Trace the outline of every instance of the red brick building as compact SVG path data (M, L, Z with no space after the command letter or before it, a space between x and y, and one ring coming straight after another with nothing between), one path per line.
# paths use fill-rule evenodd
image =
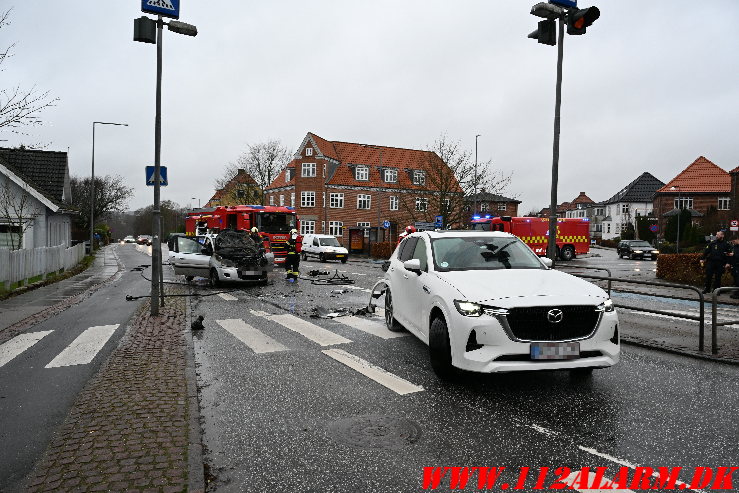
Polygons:
M432 222L441 209L450 203L449 193L434 191L433 178L440 176L439 169L450 170L435 152L326 140L312 133L308 133L299 147L292 160L265 191L265 204L294 206L301 222L301 234L314 233L330 234L342 238L347 245L349 228L365 228L371 241L393 241L406 225L417 221ZM454 178L448 188L455 191L455 196L462 197L458 184ZM386 230L382 226L388 220L391 226Z
M733 199L733 209L736 211L737 189L732 187L732 180L736 184L736 175L738 168L729 173L706 158L701 156L656 192L653 201L653 210L659 221L660 231L663 231L669 217L678 213L678 209L690 209L693 223L698 224L703 224L710 229L727 226L732 212L732 195Z
M243 204L257 204L261 203L261 189L251 175L247 173L245 169L238 169L236 174L223 188L216 190L214 194L205 205L204 207L231 206Z

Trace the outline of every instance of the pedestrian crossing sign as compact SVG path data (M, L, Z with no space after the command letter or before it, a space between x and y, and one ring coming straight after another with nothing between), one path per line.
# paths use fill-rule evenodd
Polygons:
M154 173L155 175L155 166L146 166L146 186L154 186L155 184ZM168 186L167 174L167 170L166 166L160 166L160 186Z
M179 19L180 13L180 0L142 0L142 12L154 14L176 19Z

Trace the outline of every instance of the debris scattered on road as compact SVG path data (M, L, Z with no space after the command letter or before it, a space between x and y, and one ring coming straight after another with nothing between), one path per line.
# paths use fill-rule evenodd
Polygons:
M324 285L347 285L356 283L354 280L343 274L340 274L337 269L333 277L327 278L323 278L311 279L311 284Z
M197 319L191 323L191 329L194 330L203 330L204 328L203 322L204 318L204 316L203 315L199 315Z
M329 272L327 271L323 271L316 269L308 272L308 275L312 277L315 277L325 275L329 275Z
M351 315L352 313L346 308L341 308L335 311L332 311L324 307L318 306L313 309L313 313L309 316L312 318L323 318L327 319L334 318L342 316Z
M333 294L343 294L348 292L350 290L346 289L335 289L330 292Z

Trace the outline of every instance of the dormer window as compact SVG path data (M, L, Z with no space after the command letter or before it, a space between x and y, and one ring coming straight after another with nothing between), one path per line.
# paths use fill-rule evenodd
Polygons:
M389 168L384 170L384 181L387 183L393 183L397 182L398 174L398 173L397 169L393 168Z
M416 185L421 185L421 186L425 185L426 178L425 173L424 171L416 170L414 170L413 175L413 184Z
M305 156L308 157L312 156L313 154L313 148L311 147L306 147L305 152Z
M367 166L361 165L356 167L355 172L355 179L359 181L368 181L369 179L369 167Z

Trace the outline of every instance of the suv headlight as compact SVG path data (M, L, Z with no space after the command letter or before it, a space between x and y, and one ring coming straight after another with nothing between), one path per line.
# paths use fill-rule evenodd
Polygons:
M457 310L461 315L471 317L480 317L483 313L483 309L481 305L476 303L460 300L454 300L454 304Z
M612 312L614 311L614 307L613 303L611 299L608 299L596 307L596 311L601 312Z

